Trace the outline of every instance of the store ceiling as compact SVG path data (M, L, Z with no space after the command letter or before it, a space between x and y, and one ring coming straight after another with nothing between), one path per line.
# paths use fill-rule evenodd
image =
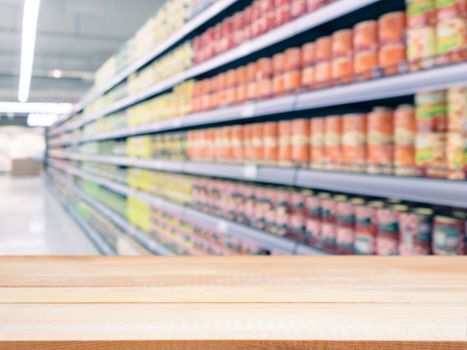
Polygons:
M33 75L31 89L30 102L76 102L93 83L89 78L103 62L115 52L154 13L165 0L42 0L39 18L37 42ZM17 101L21 49L21 36L23 0L0 0L0 101ZM55 70L63 70L64 78L56 79L49 75ZM68 77L78 75L88 79Z

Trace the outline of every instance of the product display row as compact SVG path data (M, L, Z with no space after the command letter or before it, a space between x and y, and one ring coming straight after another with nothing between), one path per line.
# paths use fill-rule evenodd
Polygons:
M407 71L407 62L411 70L427 69L435 65L465 61L466 36L464 3L460 1L451 6L442 1L434 1L421 5L417 2L408 1L407 12L393 12L382 16L377 20L366 21L355 25L353 29L339 30L331 35L322 37L301 47L292 47L269 58L265 57L248 65L234 69L197 83L194 92L194 111L205 110L246 101L290 93L297 91L320 88L389 75ZM187 42L130 77L130 95L160 80L187 69L192 66L192 56L200 53ZM270 11L289 12L295 8L300 9L299 13L309 11L304 0L292 3L288 1L260 0L244 11L249 16L253 13L260 13L256 9L265 8L264 16L268 18ZM230 35L223 35L220 40L209 40L211 46L222 45ZM215 28L231 28L225 24L233 22L233 18L242 17L236 15ZM309 7L315 9L330 2L313 2ZM219 36L222 30L213 30L207 32ZM243 26L241 32L253 30L248 26ZM84 115L97 108L90 107ZM95 101L102 109L102 103ZM217 52L214 48L208 52Z
M467 214L465 210L406 202L395 199L383 200L379 198L347 195L331 192L320 192L315 190L280 186L264 186L234 181L229 181L129 168L128 173L128 183L131 188L177 203L183 204L208 214L255 228L276 236L287 238L312 247L321 249L330 253L368 255L449 255L464 254ZM152 213L150 206L147 202L132 198L134 203L126 202L129 208L128 221L147 232L153 227L151 223ZM125 215L117 198L113 199L105 192L94 190L86 191ZM109 199L116 203L109 204Z

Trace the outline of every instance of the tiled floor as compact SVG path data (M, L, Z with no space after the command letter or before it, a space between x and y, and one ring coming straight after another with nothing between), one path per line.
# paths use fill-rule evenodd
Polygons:
M48 191L43 178L13 178L0 174L0 255L98 255L97 251L79 227L68 215Z

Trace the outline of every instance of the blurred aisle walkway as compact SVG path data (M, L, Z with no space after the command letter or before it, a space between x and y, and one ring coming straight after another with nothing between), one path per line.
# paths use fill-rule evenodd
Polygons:
M43 178L14 178L0 175L0 255L98 255L97 251L79 227L67 214L60 205L51 195L47 189Z

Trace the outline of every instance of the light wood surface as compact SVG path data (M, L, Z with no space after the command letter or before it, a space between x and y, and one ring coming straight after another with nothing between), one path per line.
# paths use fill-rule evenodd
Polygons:
M246 257L238 258L136 257L26 258L0 258L0 349L85 349L89 350L170 349L421 349L467 349L467 257L378 258L366 257Z

